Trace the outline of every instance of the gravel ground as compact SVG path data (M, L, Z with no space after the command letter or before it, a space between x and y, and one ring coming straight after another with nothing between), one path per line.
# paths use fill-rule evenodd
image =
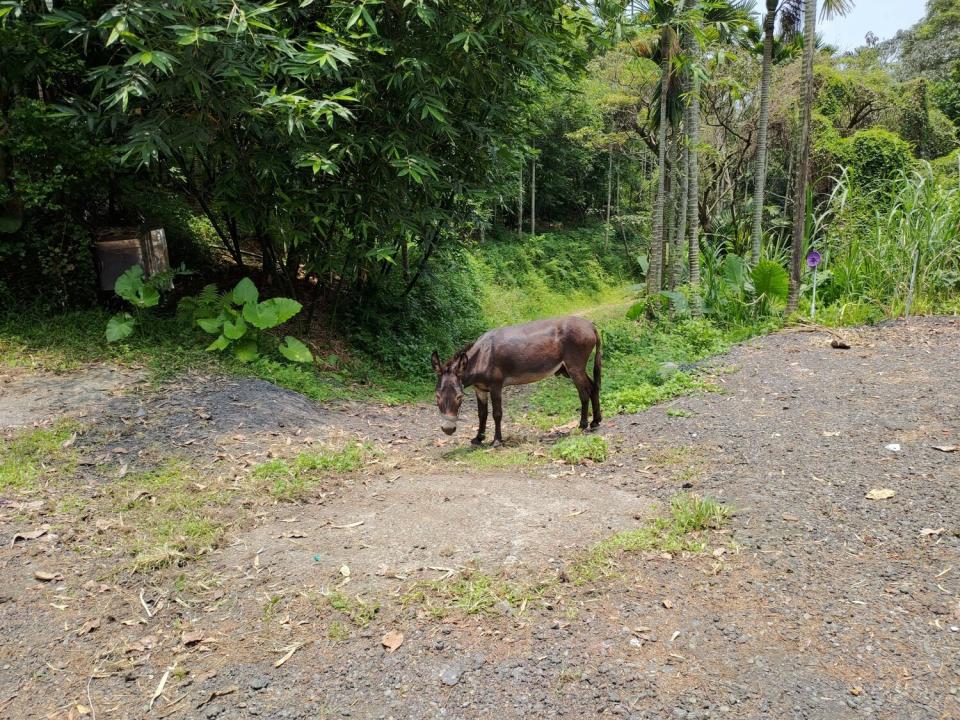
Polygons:
M248 510L232 528L219 551L153 576L131 573L65 539L82 528L61 528L54 502L10 497L0 503L0 538L50 523L50 533L0 548L5 585L0 597L0 716L131 718L587 718L960 718L960 451L943 451L960 444L960 320L936 318L843 332L852 349L832 349L828 332L785 332L757 339L713 360L708 371L723 391L687 397L634 416L609 417L601 431L615 452L607 463L566 472L549 463L482 471L447 459L453 443L438 444L432 408L349 405L324 408L255 380L188 379L159 393L139 391L105 403L94 398L72 405L96 423L77 443L83 456L97 460L77 471L78 482L101 483L122 463L115 454L147 464L174 450L217 476L241 475L251 463L315 441L357 436L383 449L382 459L362 472L337 479L306 505L236 502ZM736 509L730 524L702 554L629 553L618 558L615 573L579 585L563 581L523 604L500 602L490 614L435 613L409 593L415 582L474 566L519 586L568 566L596 539L639 522L681 490L708 495ZM4 384L0 417L14 417L8 398L25 398L25 380L52 398L57 378L16 376ZM33 572L55 564L64 578L38 583ZM405 636L399 648L389 653L380 641L391 631ZM30 421L54 414L32 401ZM348 598L348 606L331 610L330 592ZM867 499L871 490L893 491L888 499ZM168 669L162 693L148 706ZM349 578L336 567L353 563ZM100 625L81 633L91 617Z

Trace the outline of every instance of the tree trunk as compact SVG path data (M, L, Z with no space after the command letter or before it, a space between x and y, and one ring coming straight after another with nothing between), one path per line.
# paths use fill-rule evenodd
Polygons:
M664 226L665 197L667 166L668 95L669 91L671 62L669 48L670 44L669 31L663 30L661 44L663 54L658 136L658 172L657 189L653 212L648 262L647 285L648 295L653 295L661 291L663 262L662 245Z
M813 69L815 49L816 0L804 0L804 48L802 81L803 85L803 102L799 144L800 152L794 189L794 208L791 259L790 288L787 306L787 314L796 311L799 300L800 286L802 275L806 211L806 194L810 163L810 131L814 94Z
M680 191L680 199L678 213L678 229L675 246L672 250L675 260L675 264L672 269L675 274L674 285L679 284L682 267L682 259L686 243L687 234L690 176L690 144L689 140L690 114L689 100L684 109L683 120L682 146L681 175L682 181Z
M699 231L699 163L698 152L700 117L700 103L699 99L700 83L695 73L693 78L689 101L689 128L688 133L689 155L689 189L687 206L689 242L689 262L690 284L694 294L694 301L692 305L692 313L696 316L700 314L699 302L696 296L700 284ZM696 38L690 38L688 46L693 57L691 62L695 64L698 60L699 52Z
M518 231L518 236L522 241L523 235L524 196L523 173L524 163L522 162L520 166L519 183L518 208L518 223L517 227Z
M532 236L536 235L535 227L536 217L536 157L534 157L532 163L531 200L531 214L530 223Z
M604 234L604 251L607 251L611 217L612 192L613 148L611 143L608 153L608 170L607 177L608 181L607 194L606 217L606 222Z
M753 214L751 253L751 264L756 265L760 258L762 237L762 218L765 201L770 91L775 23L778 0L766 0L767 11L764 20L764 37L762 75L761 81L756 164L754 179Z
M664 268L667 288L672 291L676 285L676 257L674 251L676 243L678 192L680 184L678 161L679 149L679 128L673 127L670 145L670 151L668 185L668 206L665 211L666 217L666 228L663 245Z

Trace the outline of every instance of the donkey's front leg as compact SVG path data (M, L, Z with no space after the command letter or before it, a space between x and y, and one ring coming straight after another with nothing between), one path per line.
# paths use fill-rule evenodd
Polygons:
M488 407L489 393L478 389L474 392L476 392L478 410L479 426L477 436L471 440L471 444L480 446L485 438L485 434L488 412Z
M490 391L492 398L494 425L495 423L495 432L493 446L496 447L502 445L501 423L502 417L502 386L491 386Z

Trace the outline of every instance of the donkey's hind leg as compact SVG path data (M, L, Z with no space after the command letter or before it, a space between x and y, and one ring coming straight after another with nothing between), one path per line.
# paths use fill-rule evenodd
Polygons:
M568 367L570 377L577 389L581 404L581 414L579 426L582 430L588 428L588 407L591 399L592 391L592 383L582 368Z

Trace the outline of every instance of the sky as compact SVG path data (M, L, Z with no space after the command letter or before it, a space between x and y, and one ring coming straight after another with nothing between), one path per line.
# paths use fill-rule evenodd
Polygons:
M854 0L854 9L844 17L836 17L828 21L820 21L818 16L817 30L826 42L843 50L851 50L864 44L864 38L868 32L873 32L882 41L894 36L898 30L908 28L924 17L926 0ZM755 7L763 7L763 2L755 2Z
M926 3L922 0L855 0L855 5L852 11L844 17L835 17L828 21L818 22L818 31L826 42L843 50L851 50L863 44L867 33L872 32L883 41L894 36L898 30L908 28L923 18Z

